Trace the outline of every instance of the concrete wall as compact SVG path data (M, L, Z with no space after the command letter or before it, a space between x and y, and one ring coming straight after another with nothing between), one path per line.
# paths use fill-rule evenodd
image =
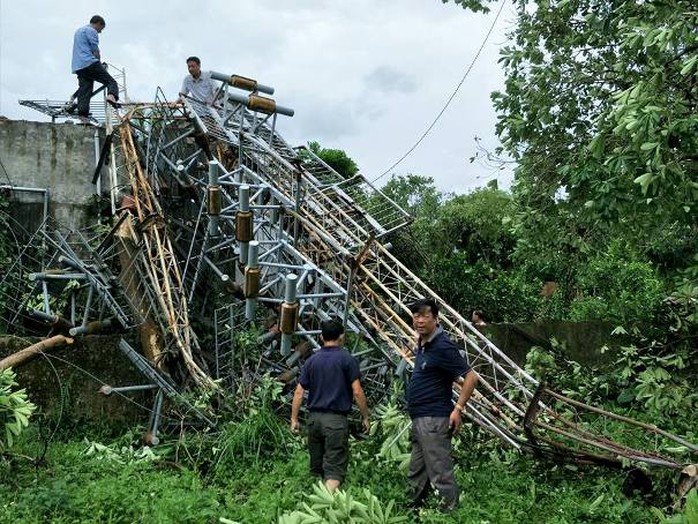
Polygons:
M0 118L0 158L7 174L0 172L0 186L12 186L49 190L49 214L57 219L62 229L79 229L89 222L84 212L86 204L91 203L97 187L91 183L96 165L95 150L95 139L99 149L104 139L104 130L91 126L80 126L69 123L54 124L45 122L16 121ZM43 194L14 190L9 196L11 201L17 201L27 204L19 207L13 215L30 233L35 230L43 215Z
M154 391L147 391L124 394L101 395L97 392L105 383L114 387L149 383L118 348L120 336L86 336L76 338L73 345L60 347L49 350L46 356L39 356L15 369L20 388L25 388L29 397L47 416L68 426L86 421L102 422L106 425L123 424L130 426L134 424L147 424L154 399ZM5 336L0 338L0 359L40 340Z
M551 321L537 323L501 324L488 324L482 328L482 333L509 356L513 360L520 365L525 365L527 354L533 346L538 346L548 350L551 345L551 339L555 338L561 345L561 352L568 358L582 364L605 367L611 364L616 353L616 349L626 341L621 337L611 335L614 325L601 322L583 322ZM601 349L605 345L609 347L609 351L602 354Z

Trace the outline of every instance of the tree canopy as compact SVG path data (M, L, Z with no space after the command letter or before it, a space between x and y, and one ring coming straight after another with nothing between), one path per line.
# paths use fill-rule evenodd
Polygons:
M648 255L660 267L676 270L698 265L695 255L698 236L695 217L698 205L698 14L693 1L683 0L637 2L633 0L540 0L517 2L518 23L511 35L511 43L502 49L500 61L506 72L505 91L492 94L499 117L497 128L505 152L517 161L514 190L521 209L521 237L534 251L547 250L555 259L560 253L585 257L606 246L609 240L621 236L640 253ZM560 232L551 239L550 231Z
M335 149L328 149L324 148L316 141L310 141L308 144L308 148L329 166L342 176L347 179L351 178L358 173L359 169L357 165L343 150Z

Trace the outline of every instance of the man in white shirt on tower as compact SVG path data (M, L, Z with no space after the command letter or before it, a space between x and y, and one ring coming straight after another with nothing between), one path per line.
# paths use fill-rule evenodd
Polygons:
M190 56L186 61L189 73L184 79L179 94L180 97L185 96L210 105L215 101L216 91L211 75L210 71L201 71L201 62L199 58L195 56Z

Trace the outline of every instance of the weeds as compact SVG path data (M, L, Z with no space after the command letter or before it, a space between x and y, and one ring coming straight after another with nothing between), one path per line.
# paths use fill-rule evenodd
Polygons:
M669 517L665 516L663 512L656 508L652 508L654 514L659 518L660 524L698 524L698 492L691 490L686 497L686 504L683 512Z
M318 492L308 471L307 452L289 431L282 447L249 445L246 459L244 448L232 453L233 445L213 455L214 444L239 438L241 447L246 440L237 433L191 436L186 444L197 457L198 463L172 462L169 454L156 461L144 448L129 447L130 437L96 445L92 442L53 442L47 457L47 466L36 469L27 461L11 463L0 481L0 523L8 522L217 522L220 517L236 522L253 524L281 522L295 511L304 511L303 502L320 515L319 500L309 497ZM655 523L657 518L642 499L626 498L622 493L623 473L599 468L571 468L536 461L503 449L494 441L472 431L463 431L458 445L456 474L462 492L460 505L452 515L444 515L434 506L421 510L421 522L508 523ZM407 511L406 480L396 463L374 459L385 441L372 438L352 442L352 457L342 496L327 507L336 512L358 511L375 497L384 513L390 507L389 517L412 522ZM215 471L203 472L200 468L205 460L212 461L221 457Z
M52 441L41 467L30 461L6 460L0 464L0 523L29 522L79 523L184 522L289 523L298 522L413 522L414 516L407 509L405 465L409 456L409 421L400 405L397 390L386 404L373 407L374 423L369 438L351 441L351 459L342 492L328 496L309 474L307 452L301 438L292 434L277 413L285 401L279 384L267 376L255 387L244 386L225 405L229 407L216 432L190 429L182 431L177 441L152 449L134 445L140 432L135 429L114 440ZM461 488L460 506L451 514L440 513L436 499L419 513L421 523L456 522L484 524L653 523L660 517L668 524L696 524L691 519L696 499L690 497L683 515L666 516L648 505L664 507L668 501L660 493L669 491L667 478L650 498L623 496L624 474L620 471L536 461L505 447L478 426L466 424L454 443L457 480ZM39 444L26 433L14 447L30 456Z

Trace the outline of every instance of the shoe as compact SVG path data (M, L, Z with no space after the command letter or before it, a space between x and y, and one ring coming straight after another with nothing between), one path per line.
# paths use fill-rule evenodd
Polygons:
M106 102L113 106L113 107L117 108L121 107L118 101L114 95L110 94L109 93L106 97Z
M78 117L77 124L82 125L90 125L92 124L92 120L88 117L82 115L78 115Z
M61 109L67 113L70 114L74 113L77 108L77 103L73 100L71 98L71 100L67 102L63 105Z

